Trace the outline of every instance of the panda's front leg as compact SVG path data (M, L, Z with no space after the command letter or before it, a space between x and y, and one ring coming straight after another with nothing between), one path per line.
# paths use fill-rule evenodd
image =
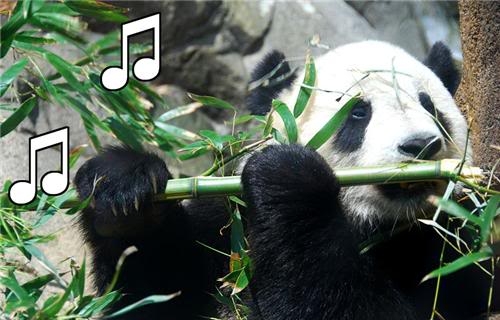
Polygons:
M157 156L149 153L137 152L125 147L112 147L106 149L83 165L76 174L75 183L81 200L93 196L90 205L80 214L80 227L92 254L93 274L98 293L104 293L111 281L115 273L117 263L124 250L132 246L138 250L126 258L116 285L114 289L118 289L125 295L113 309L118 309L152 294L169 294L181 291L180 296L168 302L147 306L125 315L122 319L163 319L167 317L187 319L191 313L196 313L205 303L205 276L207 272L202 263L197 263L201 258L193 237L194 229L189 220L189 215L179 202L156 203L152 201L153 195L165 189L167 180L171 177L164 162Z
M255 267L255 273L251 284L254 302L253 317L269 320L288 319L415 319L412 308L381 274L374 270L369 257L359 254L358 246L359 240L355 230L344 216L339 200L340 187L332 170L321 156L313 150L297 145L271 146L252 156L243 170L242 179L244 195L248 205L248 230L251 253Z

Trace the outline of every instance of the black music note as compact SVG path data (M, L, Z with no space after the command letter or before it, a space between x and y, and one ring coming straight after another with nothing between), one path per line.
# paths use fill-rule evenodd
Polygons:
M105 68L101 74L101 83L103 87L111 91L121 89L128 83L128 70L129 42L128 38L133 35L152 29L154 34L153 43L153 58L143 57L134 61L132 70L134 77L143 81L148 81L153 79L160 73L160 14L158 13L144 17L122 24L121 33L121 66L112 66Z
M29 139L29 180L22 180L14 182L9 189L9 199L14 203L20 205L28 204L34 200L36 195L36 180L37 174L36 170L37 164L37 152L59 144L61 145L61 170L47 172L41 179L41 188L43 192L49 195L58 195L64 193L68 187L69 183L69 127L64 127L33 137Z

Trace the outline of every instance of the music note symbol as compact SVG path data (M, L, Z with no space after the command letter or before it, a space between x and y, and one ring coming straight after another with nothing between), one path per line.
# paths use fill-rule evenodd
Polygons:
M140 80L145 81L153 80L160 73L160 13L141 18L122 24L121 33L121 66L112 66L105 68L101 74L101 83L103 87L111 91L122 89L128 82L129 66L128 62L129 50L129 37L136 34L153 29L154 36L153 39L153 57L143 57L136 60L133 64L132 70L134 77Z
M61 167L61 171L52 171L45 173L41 179L41 188L43 192L49 195L59 195L67 190L69 183L69 127L64 127L30 138L29 141L29 180L22 180L14 182L9 189L9 199L14 203L18 205L24 205L34 201L36 194L37 174L36 170L37 166L37 152L56 145L61 145L61 154L60 159Z

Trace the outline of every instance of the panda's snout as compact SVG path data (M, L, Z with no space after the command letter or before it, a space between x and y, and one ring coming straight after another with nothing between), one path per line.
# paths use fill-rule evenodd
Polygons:
M407 140L402 144L398 146L398 151L403 155L425 160L429 160L440 151L442 147L442 143L440 138L436 136L432 136L427 138L411 138Z

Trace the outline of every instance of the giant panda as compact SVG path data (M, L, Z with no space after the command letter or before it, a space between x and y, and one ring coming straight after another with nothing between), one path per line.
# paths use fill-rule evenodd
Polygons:
M458 85L459 77L447 47L441 43L434 44L424 62L420 62L400 48L384 42L365 41L345 45L330 51L316 59L317 78L306 110L297 120L300 131L298 144L286 145L272 144L246 158L242 172L243 199L248 203L244 214L254 273L244 302L250 307L250 319L274 320L365 319L429 319L435 298L435 281L420 282L423 276L439 266L443 242L433 229L418 224L416 219L434 211L425 200L430 194L442 194L443 186L437 183L418 183L406 185L340 187L335 176L335 168L395 163L415 159L463 158L466 147L467 125L452 97ZM75 182L80 198L84 199L93 193L91 205L80 214L80 227L92 253L94 283L98 293L103 293L113 278L117 261L124 250L133 244L139 251L127 256L116 285L125 296L112 308L118 309L150 295L180 292L179 296L165 303L149 305L124 315L119 319L195 319L224 316L212 294L218 285L216 279L226 274L227 257L206 249L200 242L223 252L230 252L227 232L220 231L229 222L224 199L152 202L153 194L163 191L171 176L165 164L157 155L117 146L109 147L83 165L76 174ZM436 309L444 320L481 318L487 307L490 278L476 267L471 267L441 279ZM272 99L278 99L293 107L304 76L304 71L293 72L282 53L274 51L264 57L252 74L252 80L262 84L249 93L248 106L253 114L270 113ZM303 146L348 99L359 92L361 98L339 131L316 152ZM413 226L365 252L360 252L360 244L384 230L391 231L398 222L408 222ZM445 249L445 259L454 259L453 255Z

